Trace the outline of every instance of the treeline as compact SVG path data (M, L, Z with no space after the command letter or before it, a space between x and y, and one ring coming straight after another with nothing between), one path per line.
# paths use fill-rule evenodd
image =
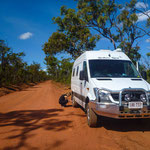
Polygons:
M69 59L65 59L59 60L55 57L53 56L49 56L45 58L47 66L47 70L49 74L51 80L52 80L63 83L68 84L69 84L71 79L71 75L73 63L69 61L71 60Z
M23 83L38 82L44 81L48 79L48 76L45 71L41 70L40 64L34 62L30 65L23 61L23 59L22 58L26 55L22 52L18 53L14 53L6 44L4 40L0 40L0 87L5 86L7 86L12 84L19 85Z
M140 65L140 72L144 70L145 71L147 72L147 80L150 84L150 53L147 53L145 57L142 57Z

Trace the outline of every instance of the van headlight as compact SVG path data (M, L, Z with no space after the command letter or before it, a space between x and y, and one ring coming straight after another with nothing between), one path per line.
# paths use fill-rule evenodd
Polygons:
M110 99L111 94L110 93L109 91L102 89L94 88L94 91L96 98L97 101L100 102L112 103Z
M141 94L140 96L140 100L143 102L146 102L146 95L145 94Z

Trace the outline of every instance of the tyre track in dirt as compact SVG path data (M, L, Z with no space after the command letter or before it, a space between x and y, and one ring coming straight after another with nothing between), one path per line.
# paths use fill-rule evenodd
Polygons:
M55 85L52 81L47 81L47 82L39 84L26 90L13 93L0 97L0 150L17 150L15 149L23 150L53 150L57 149L62 150L80 150L78 149L85 150L127 150L150 150L150 121L130 120L113 120L115 119L102 118L101 123L98 128L89 128L86 121L86 116L81 108L75 108L71 107L71 103L69 102L69 107L63 108L58 104L58 99L60 95L66 92L61 86Z

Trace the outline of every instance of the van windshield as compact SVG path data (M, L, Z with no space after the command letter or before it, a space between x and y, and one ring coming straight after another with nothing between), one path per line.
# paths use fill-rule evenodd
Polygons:
M119 60L89 60L89 65L91 78L106 77L112 77L110 78L114 77L115 79L115 77L126 78L139 78L140 76L138 72L135 68L131 61Z

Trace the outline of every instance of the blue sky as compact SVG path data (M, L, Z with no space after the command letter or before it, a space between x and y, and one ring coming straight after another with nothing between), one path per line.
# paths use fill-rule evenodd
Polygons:
M0 10L0 39L2 39L6 41L8 45L8 46L12 48L14 52L21 52L23 51L26 55L23 59L30 64L34 61L40 63L43 69L47 67L43 63L45 55L43 51L42 50L42 46L48 39L52 33L56 31L57 25L53 24L51 19L55 16L59 16L60 14L60 7L64 4L69 6L67 7L74 7L75 3L73 2L70 4L69 0L55 0L57 1L46 0L40 1L42 0L26 0L22 1L18 0L0 0L1 9ZM33 34L30 38L26 39L21 39L19 38L21 34L28 33L28 32Z
M26 55L23 60L30 64L34 61L40 63L43 69L47 67L43 64L45 55L42 50L42 46L48 39L52 33L56 31L57 27L57 25L52 23L52 18L60 15L60 8L63 4L69 7L74 8L76 7L76 3L72 0L33 0L0 0L0 6L1 4L0 13L0 39L2 39L6 41L8 45L8 46L12 48L14 52L21 52L23 51ZM106 39L102 38L97 44L98 45L94 48L97 49L112 49L113 51L113 47L111 43ZM146 42L147 37L146 37L139 41L139 45L141 46L141 52L143 56L146 52L150 52L150 40Z

